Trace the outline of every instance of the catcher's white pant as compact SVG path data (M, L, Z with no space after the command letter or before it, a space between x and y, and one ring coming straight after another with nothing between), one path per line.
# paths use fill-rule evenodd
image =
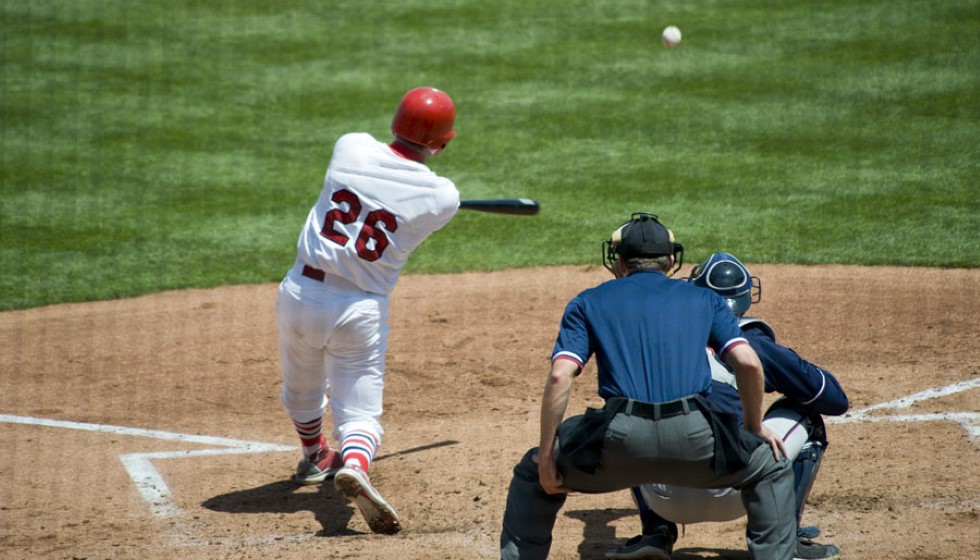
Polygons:
M339 442L352 430L366 431L376 436L379 443L383 432L380 422L384 382L385 355L387 346L389 302L388 297L364 292L346 280L329 274L324 282L301 276L301 264L289 271L280 285L277 307L283 387L281 393L282 404L292 419L298 422L306 422L323 417L329 401L334 427L333 435Z
M641 495L649 507L661 517L679 524L689 524L701 522L718 522L734 520L746 515L739 491L733 488L711 489L700 489L658 484L647 484L640 487ZM799 412L786 408L777 408L768 413L763 423L784 441L788 459L792 462L797 458L810 437L803 423L804 419Z

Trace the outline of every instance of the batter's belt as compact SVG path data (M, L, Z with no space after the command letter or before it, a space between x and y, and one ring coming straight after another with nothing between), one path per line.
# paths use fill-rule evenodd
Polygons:
M308 265L304 265L302 269L301 274L306 277L322 282L326 276L325 272L319 269L312 267Z

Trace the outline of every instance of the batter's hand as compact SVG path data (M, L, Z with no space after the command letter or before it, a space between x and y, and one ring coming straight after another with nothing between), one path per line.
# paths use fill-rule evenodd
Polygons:
M772 450L775 460L778 461L783 457L787 457L787 454L784 443L781 438L774 433L770 428L763 424L760 431L756 434L766 442Z
M535 454L532 458L534 462L538 464L539 482L543 489L548 494L567 493L571 491L563 486L563 476L558 471L556 463L553 455L542 460L539 454Z

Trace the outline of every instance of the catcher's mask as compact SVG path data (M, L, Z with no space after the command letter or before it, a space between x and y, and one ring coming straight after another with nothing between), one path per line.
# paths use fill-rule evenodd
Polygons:
M758 303L761 299L761 281L756 277L751 276L746 267L735 257L727 253L721 252L713 254L707 259L693 268L688 279L697 286L713 290L724 298L737 316L743 316L749 308L751 303Z
M667 276L673 275L683 264L683 246L675 241L673 233L661 223L655 214L639 212L632 214L631 219L615 230L609 239L603 242L603 265L618 278L618 262L620 258L627 260L635 258L651 258L671 255L675 256L675 268L667 272Z
M454 130L455 106L449 95L435 88L429 87L418 87L407 92L401 101L392 120L391 128L394 135L414 143L425 146L435 155L442 151L457 134Z

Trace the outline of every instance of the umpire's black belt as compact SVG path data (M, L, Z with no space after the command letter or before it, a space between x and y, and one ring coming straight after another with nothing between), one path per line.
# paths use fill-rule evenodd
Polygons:
M693 410L703 412L698 403L698 397L692 396L664 403L650 403L619 397L612 397L607 399L602 409L589 408L573 428L560 435L561 441L561 452L568 457L569 463L587 473L594 474L599 464L606 434L609 425L617 414L622 414L656 420L687 414Z
M621 411L623 414L655 420L677 416L690 413L693 410L698 410L697 403L693 398L686 397L681 399L663 403L650 403L629 399Z

